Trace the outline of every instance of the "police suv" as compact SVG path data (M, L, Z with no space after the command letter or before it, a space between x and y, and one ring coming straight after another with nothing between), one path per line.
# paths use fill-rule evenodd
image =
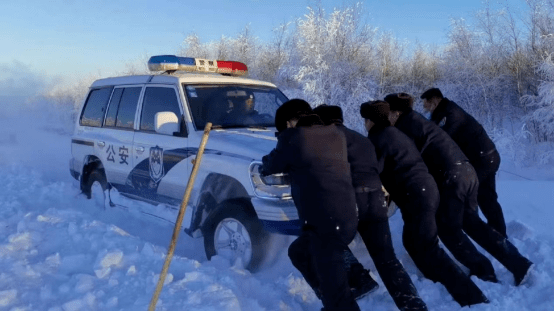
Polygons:
M274 84L240 77L247 73L247 67L243 63L163 55L151 57L148 64L151 75L117 77L97 80L91 86L78 118L71 144L70 173L79 182L81 190L89 198L99 197L108 208L123 205L118 199L129 198L149 203L143 212L175 223L178 211L206 123L210 121L213 125L183 222L183 231L194 237L204 237L205 251L208 259L217 254L228 258L232 261L240 260L247 269L256 270L266 258L269 233L298 234L300 223L290 193L290 185L286 175L261 176L258 172L262 157L271 151L276 145L274 118L277 108L288 99Z

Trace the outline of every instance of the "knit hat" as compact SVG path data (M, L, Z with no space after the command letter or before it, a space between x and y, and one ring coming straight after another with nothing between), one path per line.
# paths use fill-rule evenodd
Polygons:
M308 115L313 113L311 106L305 101L301 99L292 99L282 104L277 110L275 116L275 125L278 132L284 131L287 127L287 121L297 118L301 117L303 115Z
M407 112L413 109L413 102L414 100L412 96L406 93L393 93L395 94L390 94L385 97L384 100L388 103L390 104L390 110L392 111L396 111Z
M431 88L423 93L420 97L422 99L430 99L434 97L443 98L445 98L439 88Z
M363 118L368 119L375 123L377 125L391 125L388 118L390 110L389 103L382 101L378 100L374 101L363 103L360 108L360 113Z
M341 107L333 105L322 104L313 109L313 112L319 116L325 125L329 125L334 123L338 123L342 124L343 122L343 113Z

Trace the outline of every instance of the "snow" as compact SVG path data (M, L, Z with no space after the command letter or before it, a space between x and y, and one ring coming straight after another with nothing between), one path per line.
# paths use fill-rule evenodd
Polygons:
M173 229L168 223L138 213L133 209L104 208L83 196L69 173L70 135L66 128L46 119L43 115L33 112L0 118L0 310L146 310L158 281ZM398 212L390 220L396 252L412 278L421 296L431 310L554 310L553 288L554 272L554 232L550 227L554 222L554 171L552 167L529 168L515 168L505 161L499 174L498 191L508 225L508 236L521 252L536 264L529 284L515 288L512 275L496 261L492 260L501 284L493 284L473 278L492 303L463 308L455 303L442 285L433 283L421 276L401 244L402 218ZM192 238L182 232L157 306L157 310L320 310L321 304L299 273L291 264L286 255L286 245L293 240L289 237L277 237L281 242L275 261L265 269L254 274L217 256L207 262L201 238ZM363 310L398 310L377 275L381 288L358 302ZM360 240L356 239L351 247L364 266L375 272L372 261Z

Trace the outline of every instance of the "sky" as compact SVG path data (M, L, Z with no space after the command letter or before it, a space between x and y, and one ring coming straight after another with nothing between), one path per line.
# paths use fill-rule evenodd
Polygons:
M0 106L0 124L6 127L0 133L0 310L63 311L145 311L149 305L166 256L173 229L172 225L147 216L140 212L164 208L128 200L127 210L116 207L104 207L93 200L86 199L69 173L71 127L66 128L52 118L42 118L57 113L38 106L32 111L23 111L14 118L7 117ZM391 233L396 254L404 266L423 300L431 311L554 311L552 292L554 281L554 210L554 167L550 165L516 169L504 153L497 184L499 199L503 209L511 242L536 265L527 284L515 287L512 274L489 254L482 251L492 262L500 283L494 284L471 277L488 298L490 303L461 308L441 284L433 283L421 275L402 246L402 220L400 211L390 218ZM254 274L218 255L208 261L204 252L203 240L181 233L157 307L158 311L189 311L193 310L318 311L323 306L302 276L291 264L286 251L293 237L276 236L272 246L274 256L264 269ZM358 302L362 310L397 311L362 242L357 237L350 247L361 263L370 270L381 287Z
M295 20L308 12L307 7L318 5L315 0L209 0L197 1L160 0L155 2L140 0L110 0L88 1L60 0L43 1L39 0L23 0L19 1L0 1L0 84L0 96L8 96L19 87L28 85L28 80L20 77L32 75L46 79L52 83L63 81L69 82L90 75L105 77L124 70L127 65L157 54L174 54L178 52L185 37L192 33L197 33L203 42L218 40L223 36L232 37L237 35L246 25L250 25L253 35L264 41L272 40L272 29L283 23ZM399 38L431 45L441 45L446 44L450 18L469 18L482 7L481 0L452 1L436 0L411 1L403 0L364 0L365 19L370 26L394 33ZM332 9L354 4L353 0L341 1L321 0L321 4L328 14ZM522 5L522 0L508 0L508 2Z

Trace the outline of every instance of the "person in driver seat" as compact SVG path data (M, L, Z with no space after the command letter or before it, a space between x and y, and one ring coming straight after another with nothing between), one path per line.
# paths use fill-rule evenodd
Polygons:
M239 125L245 125L252 124L256 122L256 117L260 114L254 109L255 105L255 99L253 94L249 94L245 97L239 97L234 99L230 99L229 102L231 103L232 107L227 116L226 119L227 122Z

